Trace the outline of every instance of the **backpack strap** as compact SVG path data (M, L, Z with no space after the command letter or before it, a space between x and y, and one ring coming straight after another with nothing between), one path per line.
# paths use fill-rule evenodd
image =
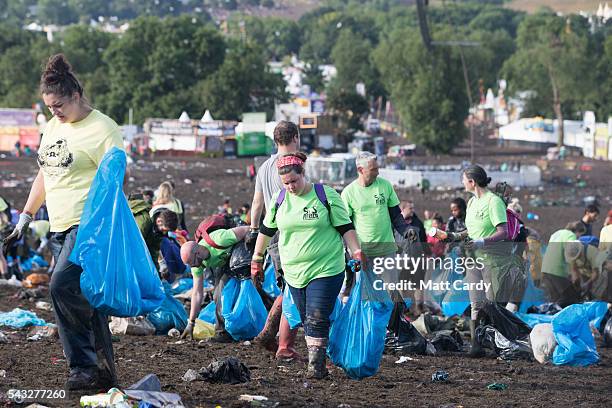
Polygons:
M282 188L277 198L274 206L275 210L272 220L274 224L276 220L276 215L278 210L280 206L283 202L286 196L286 189Z
M328 216L331 225L331 207L327 199L326 193L325 192L324 185L319 183L315 183L314 185L314 189L318 199L324 205L328 212Z
M316 195L319 200L325 207L328 211L329 220L331 225L331 207L329 203L325 192L324 185L319 183L315 183L314 188ZM280 206L284 201L286 196L286 189L282 187L274 205L275 211L272 219L272 223L276 221L276 215L278 210Z
M204 232L202 235L202 239L204 239L207 244L214 248L222 250L225 249L226 249L230 246L221 246L214 242L210 236L207 232Z

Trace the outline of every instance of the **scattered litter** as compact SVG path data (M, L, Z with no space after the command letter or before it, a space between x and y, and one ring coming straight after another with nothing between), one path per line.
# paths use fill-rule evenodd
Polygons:
M243 344L245 346L250 346L251 344L251 342L247 340L248 341L244 341Z
M48 326L35 326L31 327L28 331L28 335L27 340L30 341L36 341L40 340L44 338L59 338L58 330L57 326L53 324L49 324Z
M184 178L184 184L191 184L193 183L191 179L186 178L185 180Z
M23 287L29 288L33 288L42 285L48 285L50 278L47 273L32 273L26 277L22 283Z
M199 376L197 371L193 369L188 369L186 373L183 375L182 380L186 382L191 382L195 381L199 379Z
M502 391L507 389L508 387L508 385L503 383L493 383L488 385L487 384L487 389L491 390Z
M19 309L21 308L15 308L10 312L0 313L0 326L5 325L14 328L21 328L34 325L37 326L43 326L47 324L45 321L37 317L36 314L30 311Z
M49 408L49 407L35 403L34 403L32 404L31 404L24 408Z
M155 334L155 326L143 317L126 317L122 318L113 316L109 325L110 332L114 335L127 335L146 336Z
M255 401L267 401L268 399L267 397L263 396L254 395L242 394L244 395L240 395L239 400L240 401L252 402Z
M400 364L404 363L408 361L417 361L419 360L406 356L400 356L400 358L396 361L395 362L396 364Z
M193 335L194 340L203 340L214 336L215 332L214 325L207 322L203 321L198 318L195 324Z
M534 356L537 361L542 364L548 362L551 358L557 343L553 331L552 323L541 323L535 325L530 334L530 340Z
M42 301L38 301L35 303L35 307L38 309L49 311L53 310L52 309L52 305L50 303Z
M10 279L0 279L0 286L5 285L9 286L20 287L20 288L23 286L21 281L17 279L15 275L12 275Z
M6 370L0 370L0 377L5 378L6 378Z
M176 338L180 337L181 333L175 328L173 328L169 330L167 334L168 334L169 337Z
M447 372L443 370L438 370L434 373L433 373L431 378L432 380L432 382L444 382L448 381L449 376L448 372Z
M80 406L83 407L113 406L123 402L127 402L127 396L117 388L111 388L107 393L103 394L99 394L88 396L82 396L80 400Z
M8 337L2 332L0 330L0 344L5 344L9 343Z
M217 360L208 365L207 367L200 370L198 374L205 380L211 382L219 382L233 384L244 383L250 381L250 372L247 366L234 357L228 357L222 360Z
M161 383L158 377L154 374L148 374L137 382L131 385L128 389L136 390L149 391L161 391Z

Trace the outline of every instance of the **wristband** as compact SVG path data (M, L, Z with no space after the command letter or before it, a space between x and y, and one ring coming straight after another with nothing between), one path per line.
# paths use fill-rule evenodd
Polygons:
M261 263L263 263L264 260L263 257L254 255L252 258L252 262Z

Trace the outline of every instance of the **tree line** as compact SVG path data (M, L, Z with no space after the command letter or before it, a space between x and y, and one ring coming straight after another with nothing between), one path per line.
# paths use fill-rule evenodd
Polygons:
M583 110L593 110L601 122L612 114L612 39L609 35L612 24L591 24L586 18L576 15L558 16L549 8L530 15L484 2L462 1L427 7L427 17L431 38L438 44L461 39L477 46L436 45L429 50L423 44L416 8L398 0L337 0L304 15L297 21L273 17L261 18L234 12L226 22L215 24L205 12L158 16L145 13L129 21L129 29L122 35L110 34L83 24L70 25L50 44L43 33L26 31L7 21L0 26L0 106L28 107L38 100L37 86L41 65L54 52L65 53L84 82L86 93L96 106L120 122L126 122L129 108L133 109L136 124L148 117L177 117L183 109L195 118L206 108L217 118L238 119L241 112L266 111L271 116L275 102L285 102L288 97L282 77L269 69L268 61L288 62L292 54L306 63L304 80L314 91L327 94L327 107L355 127L374 102L390 100L412 140L435 152L448 152L466 136L465 122L469 107L463 68L465 63L471 95L478 95L480 84L496 89L498 79L507 79L509 86L506 95L530 89L525 114L580 120ZM333 64L337 69L337 77L326 85L318 68L319 64ZM357 82L365 84L365 97L355 91ZM203 2L176 1L183 7ZM146 5L156 1L130 2L123 3ZM122 2L110 1L108 7Z

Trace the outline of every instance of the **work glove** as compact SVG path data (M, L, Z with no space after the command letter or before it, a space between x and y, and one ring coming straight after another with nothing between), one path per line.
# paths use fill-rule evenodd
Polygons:
M352 258L349 262L348 264L352 271L355 272L359 272L362 268L362 267L365 263L365 257L360 249L358 249L352 253Z
M180 337L180 339L188 339L192 340L193 338L193 334L195 323L195 321L189 321L188 325L186 327Z
M246 235L245 239L245 243L249 251L252 252L254 251L259 231L256 229L250 229L248 234Z
M466 242L466 248L474 250L481 249L483 248L485 243L483 238L480 238Z
M411 227L407 227L403 235L404 239L410 242L415 242L419 240L418 228Z
M263 263L263 258L257 258L254 256L251 262L251 278L253 282L256 287L260 287L262 282L264 278Z
M3 241L3 253L5 257L9 249L15 241L19 240L23 236L29 225L33 221L32 217L24 212L19 215L19 220L11 234L6 237Z

